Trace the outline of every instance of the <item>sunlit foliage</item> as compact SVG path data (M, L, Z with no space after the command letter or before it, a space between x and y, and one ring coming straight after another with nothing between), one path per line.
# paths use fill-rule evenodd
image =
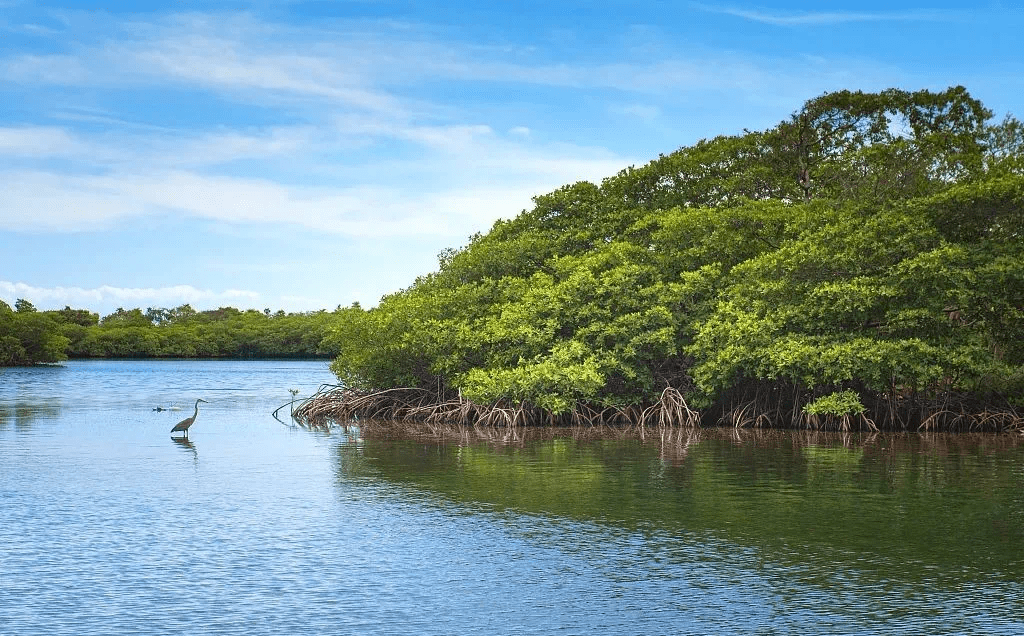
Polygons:
M1024 135L1016 118L990 123L992 113L959 86L942 92L890 90L875 94L846 91L819 96L774 129L703 141L596 183L577 183L536 198L534 207L441 255L439 268L369 310L352 310L326 341L340 353L332 368L346 385L368 391L409 386L481 402L527 405L562 415L581 405L597 408L652 404L667 386L680 390L689 402L726 419L736 403L753 403L791 421L857 415L899 426L918 424L941 410L1002 408L1021 403L1024 372Z
M49 316L39 312L28 300L18 299L15 311L6 303L0 300L0 366L24 366L33 364L58 362L66 358L65 350L69 341L62 335L59 324Z

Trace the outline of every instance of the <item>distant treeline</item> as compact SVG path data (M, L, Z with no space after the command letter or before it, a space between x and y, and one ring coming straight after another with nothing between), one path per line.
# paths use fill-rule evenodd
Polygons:
M101 318L98 314L68 307L55 311L39 311L28 301L19 299L13 308L0 300L0 367L56 362L69 358L122 358L155 357L195 358L332 357L339 351L324 343L325 337L347 312L357 311L356 307L304 313L292 313L249 310L244 311L228 307L207 311L197 311L187 304L175 308L121 309Z
M772 129L704 140L595 183L579 182L535 198L534 207L442 255L439 268L370 310L347 314L332 339L341 351L332 368L349 390L319 399L302 413L392 417L469 425L482 422L576 424L581 422L692 423L843 428L1024 429L1024 126L1011 115L999 121L961 86L942 91L835 92L816 97Z

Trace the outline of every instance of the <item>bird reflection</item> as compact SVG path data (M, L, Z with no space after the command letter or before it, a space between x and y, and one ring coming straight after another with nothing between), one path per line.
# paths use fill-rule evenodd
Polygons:
M194 463L197 467L198 463L198 454L194 443L190 439L183 437L173 437L172 435L171 439L174 443L181 447L182 450L192 455Z

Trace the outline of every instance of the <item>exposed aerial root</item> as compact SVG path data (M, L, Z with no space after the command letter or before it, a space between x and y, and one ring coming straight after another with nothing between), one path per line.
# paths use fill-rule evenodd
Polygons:
M500 430L504 439L520 439L525 428L544 426L575 430L604 429L638 432L643 440L649 431L657 431L663 441L680 439L681 431L699 428L703 420L702 413L690 407L678 388L666 387L656 402L646 405L598 406L579 402L565 413L554 413L527 403L502 401L491 404L478 404L463 397L419 388L397 388L378 391L363 391L336 385L324 385L294 409L293 418L307 426L327 426L355 421L380 422L397 429L399 423L417 425L415 429L428 431L491 436L480 431ZM792 428L836 432L895 430L918 430L922 432L1024 432L1024 414L1011 407L971 410L968 406L950 407L948 403L930 408L919 403L907 405L896 400L878 401L866 412L835 415L807 413L801 410L800 392L762 391L735 395L732 402L721 404L713 412L718 415L717 424L740 429Z
M461 397L442 399L437 392L416 388L401 388L370 392L338 386L325 385L294 409L293 418L306 422L331 421L339 423L360 420L422 423L428 426L495 427L509 430L514 437L517 429L533 426L577 427L582 428L610 426L641 429L648 428L697 427L701 420L700 414L688 406L682 394L672 387L666 388L657 402L644 408L634 405L598 408L588 404L577 404L567 413L555 413L524 403L499 402L487 405L474 403Z

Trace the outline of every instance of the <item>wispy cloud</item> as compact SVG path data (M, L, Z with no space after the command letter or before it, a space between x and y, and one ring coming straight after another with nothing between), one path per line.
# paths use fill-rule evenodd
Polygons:
M234 91L275 92L315 97L367 111L401 115L404 111L399 101L386 93L363 85L362 79L347 72L343 60L306 55L286 54L260 54L236 42L197 37L184 41L167 41L158 43L156 48L140 51L135 61L153 74L192 85Z
M346 188L292 187L261 179L202 175L190 172L174 171L149 174L118 174L99 176L67 176L43 172L0 173L0 181L11 184L0 202L0 229L20 231L52 231L61 232L102 229L122 219L170 212L230 223L290 224L350 237L389 237L435 235L461 237L473 229L484 229L498 217L511 217L529 206L531 197L556 187L566 179L557 177L512 185L449 187L429 193L378 186L355 186ZM613 173L612 166L621 167L619 163L602 164L601 175Z
M260 294L252 291L233 289L218 291L197 288L187 285L152 288L130 288L105 285L88 289L79 287L38 287L19 282L0 280L0 298L11 305L19 298L25 298L42 309L55 308L67 305L78 307L86 306L93 307L99 306L112 308L117 306L134 307L159 306L170 307L188 303L200 308L215 307L223 305L254 307L261 303Z
M569 181L598 180L619 170L628 160L600 148L534 142L519 131L501 137L487 125L415 125L366 116L341 120L327 129L310 126L279 127L244 134L230 130L181 138L166 134L91 135L45 126L0 129L0 159L6 156L61 160L61 170L42 164L0 171L6 190L0 201L0 230L64 232L108 228L119 220L171 212L220 222L294 225L351 237L383 237L427 235L461 238L474 231L483 230L498 217L511 217L530 205L531 198ZM315 163L320 158L344 149L354 136L365 138L371 143L400 143L415 151L407 158L379 158L363 163ZM294 173L315 172L321 185L305 185L267 171L270 160L292 165ZM225 174L220 168L232 161L261 158L263 175ZM78 169L66 170L69 161Z
M905 21L942 21L954 19L955 15L951 11L925 10L881 12L833 11L821 11L782 13L773 13L758 9L751 9L732 6L716 6L699 3L690 3L691 7L704 12L728 15L752 21L779 26L823 26L847 23Z
M0 178L9 186L0 200L0 228L18 231L71 231L108 227L120 219L170 212L231 223L292 224L355 237L425 234L461 237L530 206L530 198L567 182L600 179L614 173L630 161L603 149L544 143L520 125L503 134L450 106L442 107L405 94L403 87L429 81L509 81L508 67L473 58L480 48L432 40L414 28L344 23L330 31L269 25L247 17L191 15L133 23L130 34L100 42L72 42L77 53L0 58L0 77L21 85L50 84L145 91L154 86L171 86L257 104L274 118L296 124L205 130L180 130L125 121L125 113L69 104L55 110L54 118L62 124L0 128ZM561 82L562 70L521 67L511 74L511 82ZM381 153L363 152L364 161L349 155L365 149L388 148Z
M761 98L782 92L802 96L843 80L843 73L870 81L875 70L849 63L757 59L721 52L680 53L634 61L602 60L554 62L526 48L510 50L438 38L418 26L336 22L319 28L268 24L247 16L193 14L102 26L103 39L71 40L52 54L0 57L0 79L45 92L50 84L86 89L87 93L175 90L174 100L209 99L217 104L242 102L260 111L258 124L193 126L130 121L142 113L91 100L54 104L50 124L0 127L0 179L6 186L0 201L0 230L65 232L109 227L123 219L171 213L234 224L288 224L351 237L431 235L461 238L530 206L530 198L566 183L608 177L635 160L601 148L548 142L529 118L496 126L457 99L431 102L422 86L463 84L528 85L615 93L614 113L648 121L661 116L660 100L687 91L721 91ZM74 13L67 33L91 33L74 22L111 19Z
M24 126L20 127L0 127L0 156L5 155L36 157L66 156L80 153L84 150L80 142L66 130L57 127L45 126Z
M342 42L334 43L322 33L272 27L241 16L170 16L151 22L138 21L119 25L124 36L103 41L77 40L67 35L65 46L73 53L25 54L0 58L0 78L14 83L124 87L179 86L234 94L248 99L273 97L316 99L351 108L397 116L405 115L405 106L387 91L376 88L379 70L385 67L386 59L376 59L386 50L379 41L362 51L349 41L350 33L342 32L330 34ZM72 22L88 24L101 18L75 15Z
M621 115L624 115L646 121L652 121L661 116L661 108L655 105L632 103L633 104L615 105L609 107L610 112Z
M0 127L0 158L44 158L76 160L93 172L130 166L135 170L148 168L188 166L214 166L244 159L266 159L278 156L292 156L314 150L323 143L322 134L310 125L272 127L251 131L228 130L196 133L154 128L136 130L115 120L91 117L86 120L112 124L116 128L128 129L115 132L108 131L88 133L61 126L34 126Z
M435 82L481 82L559 87L569 89L604 89L662 95L683 91L732 90L748 93L770 86L807 85L808 68L795 73L793 59L752 58L720 51L672 51L640 61L600 60L552 62L539 52L434 39L426 27L340 22L318 29L267 25L246 16L168 16L152 22L132 22L131 36L103 43L79 42L76 54L24 55L0 60L0 77L13 82L124 87L169 86L203 91L262 105L288 106L288 100L321 102L330 109L403 121L453 114L450 107L413 97L407 89ZM949 14L936 12L771 14L763 11L694 4L694 8L778 25L823 24L857 21L938 19ZM810 69L811 80L831 77L840 70Z
M30 23L10 24L0 22L0 31L4 31L37 36L53 36L59 34L59 31L42 25ZM11 5L6 5L0 0L0 9L6 8L10 8Z
M23 54L0 59L0 79L15 83L71 85L82 84L95 81L95 73L90 67L91 60L82 60L75 56L60 54Z

